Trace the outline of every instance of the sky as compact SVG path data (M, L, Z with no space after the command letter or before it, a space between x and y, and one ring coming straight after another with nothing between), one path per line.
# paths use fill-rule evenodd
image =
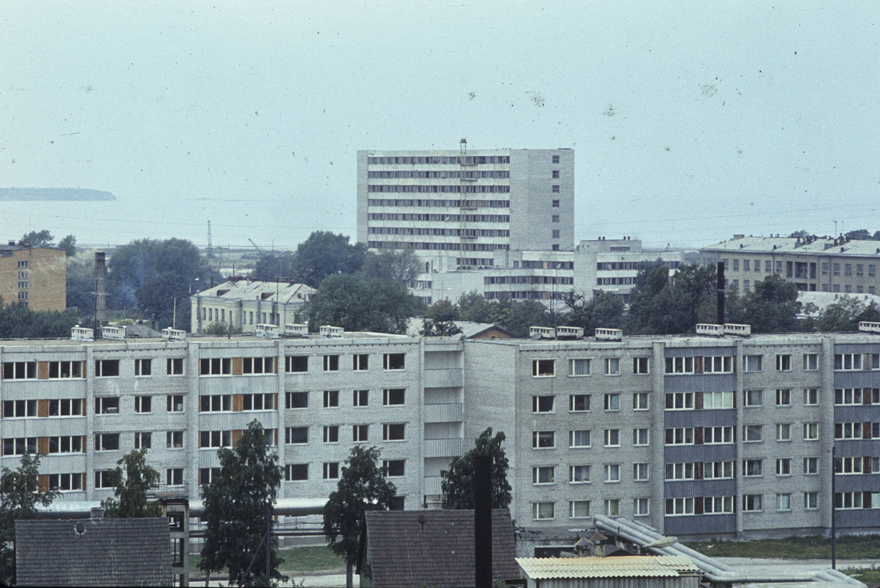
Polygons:
M789 1L582 1L451 0L447 2L263 1L79 1L1 0L0 5L0 187L85 188L113 192L116 202L0 202L0 240L14 239L31 230L49 229L57 238L71 233L84 244L123 244L136 239L180 237L206 246L210 219L213 246L293 248L316 229L355 235L356 150L456 149L465 137L470 149L567 147L575 150L575 240L629 236L651 247L701 247L741 234L786 234L803 229L820 236L857 229L880 230L880 161L876 131L880 126L880 2Z

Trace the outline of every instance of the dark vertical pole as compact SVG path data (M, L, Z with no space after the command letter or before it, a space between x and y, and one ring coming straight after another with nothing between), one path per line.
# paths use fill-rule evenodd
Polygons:
M832 448L832 465L831 488L831 541L832 569L836 569L836 497L835 493L836 489L836 475L837 471L836 458L836 448Z
M716 324L723 325L725 322L725 287L724 264L723 262L718 262L717 267L717 277L718 281L717 288L717 313Z
M474 460L474 528L475 588L491 588L492 582L492 515L491 492L491 476L492 458L488 456L476 456Z

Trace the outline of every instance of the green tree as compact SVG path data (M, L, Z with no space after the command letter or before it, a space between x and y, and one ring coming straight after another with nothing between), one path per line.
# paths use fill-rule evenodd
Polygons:
M19 467L15 470L10 470L4 466L0 472L0 581L5 585L13 585L15 581L15 555L14 551L15 529L15 520L36 518L38 506L49 506L58 493L55 489L41 490L39 483L39 471L40 455L25 453L21 458Z
M815 323L816 331L857 331L859 322L864 321L870 321L875 322L880 320L880 310L873 301L869 305L865 305L855 297L844 295L838 301L827 306L820 312Z
M4 306L0 296L0 338L49 338L70 337L70 328L77 324L79 318L75 312L69 311L33 311L27 307L15 304Z
M327 324L341 327L349 331L364 331L401 334L406 332L408 318L421 314L424 310L424 304L417 298L409 293L405 285L399 282L387 282L376 280L364 280L354 275L334 275L324 279L317 292L306 305L305 312L309 316L311 330L317 330L318 326Z
M147 492L158 485L160 478L160 473L146 463L147 449L143 448L138 450L132 450L117 461L117 467L107 473L110 484L114 487L115 498L108 498L101 502L105 512L105 516L109 518L138 518L157 517L161 516L161 508L158 502L148 502L147 497Z
M740 311L733 316L729 315L731 322L751 325L753 332L758 333L793 332L801 329L796 318L801 309L801 303L797 301L798 293L796 285L775 275L771 275L760 281L755 283L755 290L741 297L740 304Z
M458 311L454 304L444 299L436 302L427 309L421 332L422 336L452 336L461 333L461 329L453 322L458 319L459 315Z
M638 273L635 287L631 295L630 318L628 325L628 331L638 334L683 334L692 332L698 322L715 322L715 303L717 296L717 273L714 265L705 266L685 264L679 267L670 282L667 266L650 264Z
M492 508L506 508L512 500L511 487L507 480L508 462L502 445L506 435L500 431L493 437L491 427L483 431L475 441L475 446L460 457L453 458L449 470L441 470L441 486L447 506L456 509L474 509L474 491L473 486L474 460L476 456L490 456L493 462L491 474L492 490Z
M346 586L352 588L352 570L357 557L360 544L360 537L365 512L369 510L390 510L393 506L392 500L396 492L395 486L387 481L379 465L380 451L374 447L357 446L353 447L343 467L336 491L331 493L324 508L324 532L332 550L346 559Z
M293 275L291 266L294 254L287 252L277 254L273 253L261 255L255 265L252 275L255 280L272 282L281 279L289 278Z
M400 250L384 250L378 253L368 252L365 257L360 273L364 279L375 279L402 283L408 285L416 279L420 273L424 273L424 263L418 258L413 249L409 248Z
M37 248L41 247L46 248L52 248L53 244L54 238L50 231L46 230L42 230L40 231L32 231L22 236L21 240L18 242L21 246L33 248Z
M278 464L278 455L271 451L264 428L254 419L236 442L233 449L221 448L217 453L220 464L219 476L211 483L203 486L206 526L205 542L201 554L200 570L208 573L227 569L229 584L266 585L271 581L288 580L277 569L284 560L277 555L277 538L272 536L268 542L264 541L271 519L271 510L276 501L277 489L281 482L281 470ZM270 550L270 578L265 578L266 549Z
M83 321L92 319L94 315L96 282L94 272L94 256L78 255L67 259L66 284L66 304L68 309L75 310Z
M320 286L325 277L337 274L354 274L360 270L367 252L366 246L361 243L350 244L348 236L327 231L315 231L303 242L299 244L291 264L291 277L297 282L316 288Z
M565 325L583 327L586 335L592 335L596 327L607 328L622 328L624 320L624 305L621 297L609 292L601 291L596 291L591 299L587 300L585 295L572 291L561 296L565 306L570 310L560 318Z
M65 251L68 258L75 256L77 251L76 248L76 238L72 235L67 235L58 243L57 248Z

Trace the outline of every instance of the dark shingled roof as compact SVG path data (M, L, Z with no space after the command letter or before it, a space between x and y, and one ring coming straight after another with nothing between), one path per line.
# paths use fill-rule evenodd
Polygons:
M426 585L436 588L468 587L475 585L474 540L474 510L426 510L422 511L370 511L366 512L367 562L359 562L359 570L369 563L374 587L420 588ZM509 511L504 508L492 511L493 578L503 580L521 578L516 558L514 530ZM425 523L420 525L419 518L423 514Z
M168 518L144 518L140 519L21 520L15 522L15 547L18 585L35 586L170 586L172 582L170 533ZM84 532L80 535L75 528L79 524L84 525Z

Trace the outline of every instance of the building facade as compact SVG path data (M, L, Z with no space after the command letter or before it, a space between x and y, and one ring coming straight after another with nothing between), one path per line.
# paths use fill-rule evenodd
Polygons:
M11 243L0 248L0 296L5 304L20 304L36 311L62 311L66 309L66 254L63 250L44 248L23 248Z
M299 315L305 302L317 291L307 285L284 282L264 282L248 280L236 280L224 283L194 295L190 298L191 306L191 321L190 332L195 333L202 333L213 323L219 323L244 333L254 333L258 324L274 324L283 328L284 324L301 322Z
M771 275L776 275L789 282L795 283L800 291L814 291L856 294L860 293L873 294L880 293L880 276L877 271L880 266L880 242L848 240L844 238L812 237L805 238L759 237L735 235L733 239L714 246L701 249L701 256L705 264L724 262L727 286L742 292L753 291L756 283Z
M280 456L285 475L278 497L324 499L334 490L344 462L354 444L375 445L398 494L398 505L410 509L441 506L441 473L487 426L505 432L513 497L511 512L518 526L548 538L567 535L565 530L586 525L595 513L646 522L666 535L734 538L824 532L830 528L832 499L837 504L836 527L843 532L880 531L880 337L874 334L764 335L751 337L657 336L626 337L621 341L428 338L351 333L339 338L264 339L255 337L192 337L185 341L9 341L0 346L1 465L13 469L24 451L42 453L41 484L61 488L60 501L100 500L111 495L106 474L128 450L149 447L148 462L162 474L164 484L197 500L200 485L218 474L217 448L231 446L250 421L259 419ZM837 453L836 491L831 493L832 451Z

